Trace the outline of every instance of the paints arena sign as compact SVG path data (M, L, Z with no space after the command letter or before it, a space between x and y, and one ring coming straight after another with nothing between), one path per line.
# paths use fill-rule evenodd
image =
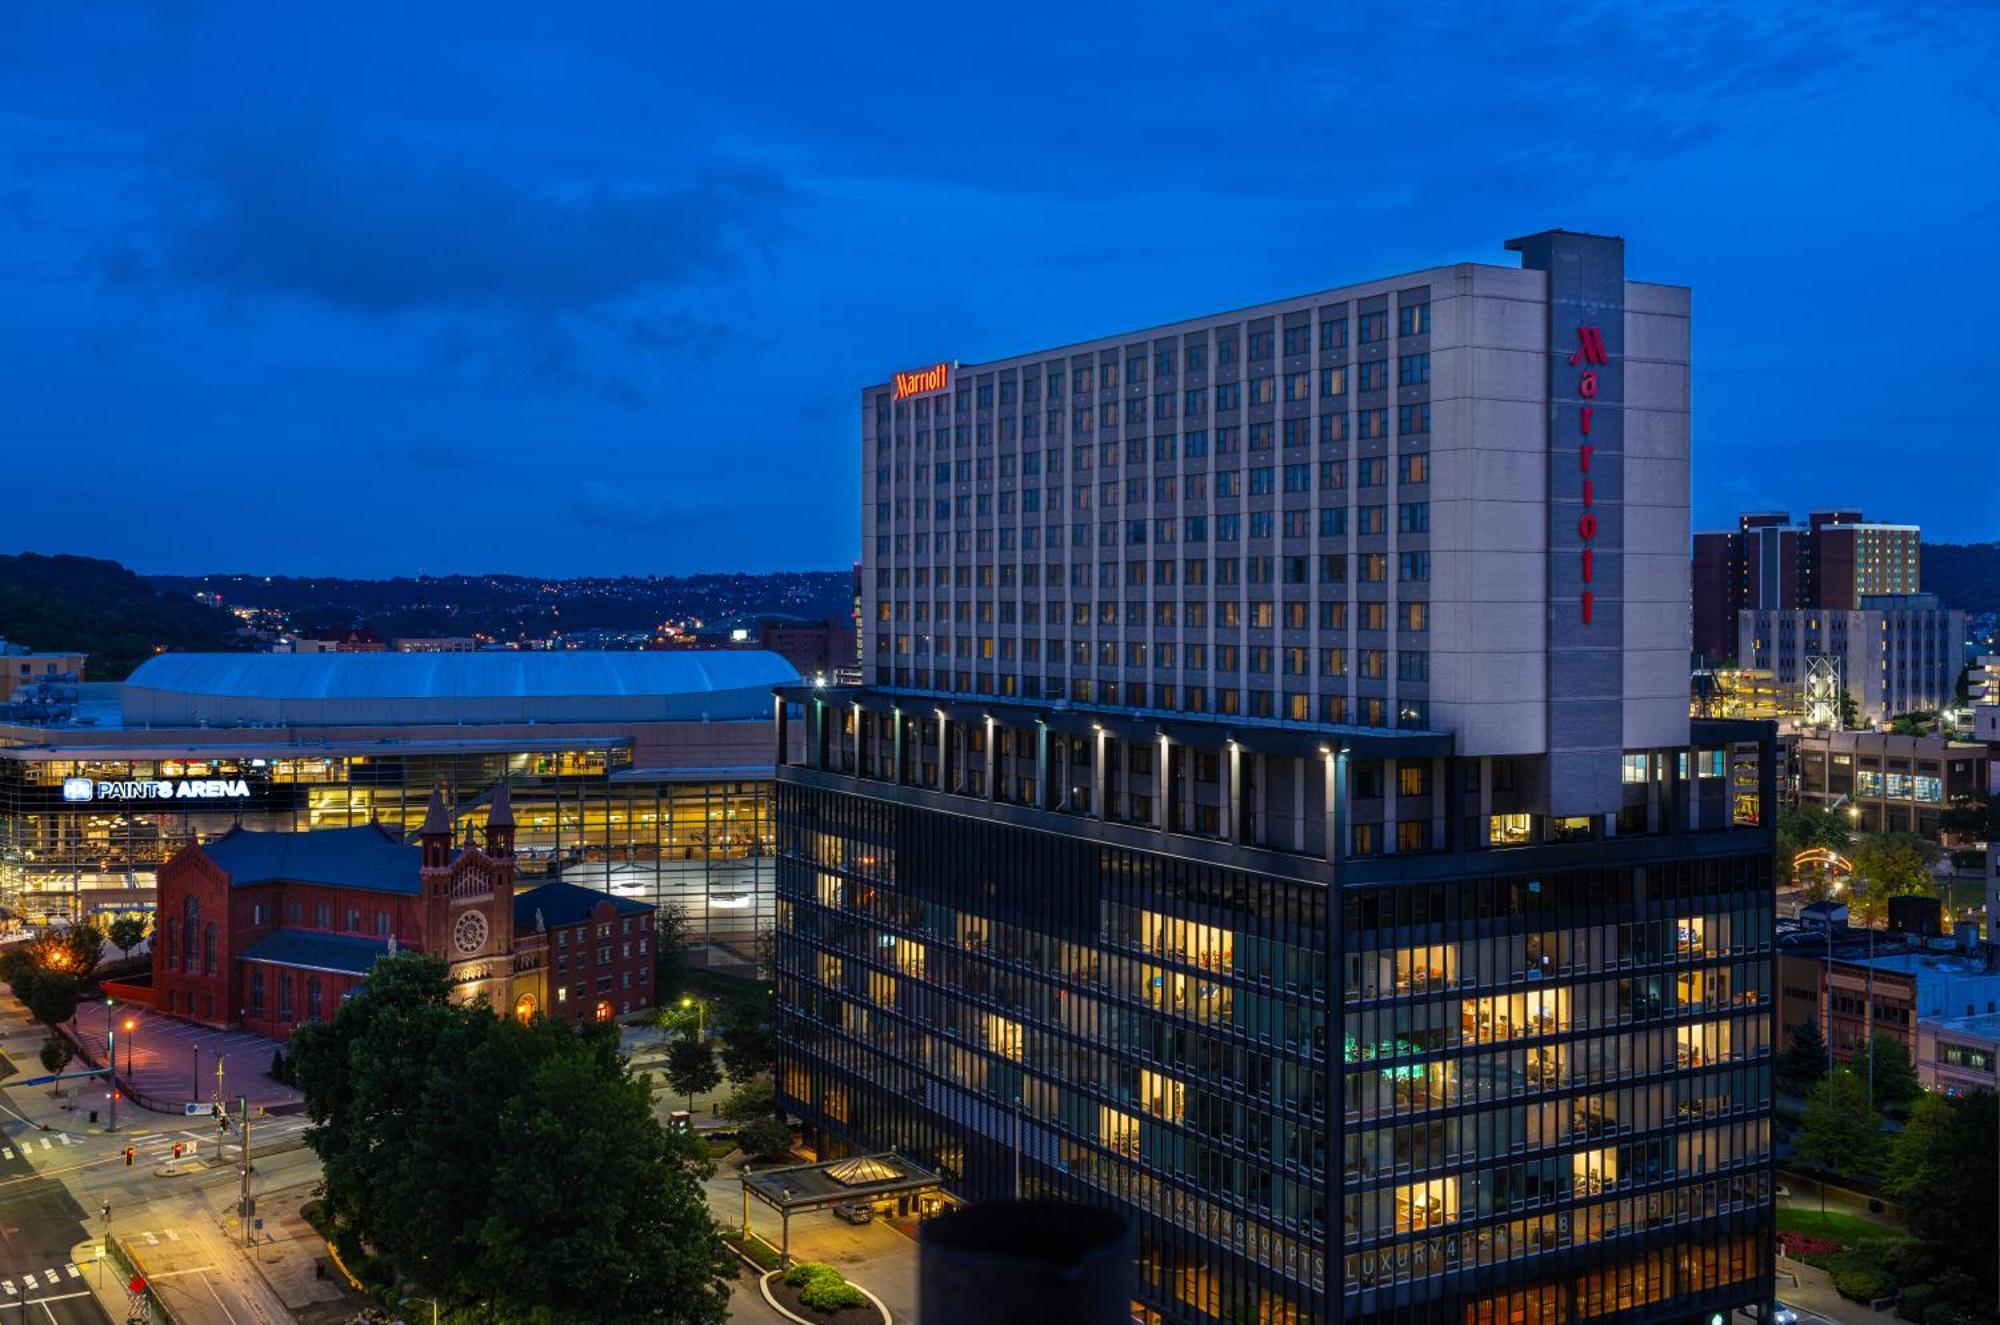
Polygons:
M251 794L247 781L240 779L195 779L96 781L83 777L66 778L62 787L63 800L69 802L213 799L217 800L246 798Z

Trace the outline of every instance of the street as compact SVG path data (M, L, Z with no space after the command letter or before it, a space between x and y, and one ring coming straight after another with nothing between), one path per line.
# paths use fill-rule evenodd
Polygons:
M239 1136L220 1138L211 1120L145 1111L124 1100L113 1134L101 1079L83 1081L81 1099L58 1099L47 1086L0 1085L0 1325L8 1325L13 1307L27 1320L93 1323L125 1319L123 1275L114 1264L98 1268L95 1258L109 1206L109 1227L179 1321L192 1325L278 1325L296 1318L252 1259L243 1249L235 1212L241 1186ZM318 1176L317 1158L304 1146L305 1118L252 1116L252 1151L255 1190L263 1194L308 1187ZM0 996L0 1082L44 1073L35 1054L45 1036L10 998Z

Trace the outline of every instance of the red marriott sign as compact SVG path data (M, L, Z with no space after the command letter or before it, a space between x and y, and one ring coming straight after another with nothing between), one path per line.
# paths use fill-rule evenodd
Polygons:
M899 400L916 395L945 390L950 386L951 365L941 362L931 367L907 372L899 372L894 375L894 399Z
M1578 398L1576 442L1583 511L1578 520L1578 532L1583 544L1580 553L1581 575L1584 586L1580 601L1582 622L1587 625L1593 621L1594 593L1591 587L1595 573L1593 544L1598 532L1598 521L1594 509L1594 480L1591 473L1595 446L1591 440L1599 385L1596 369L1608 362L1600 328L1594 324L1577 327L1579 347L1568 356L1567 364L1581 369L1576 388Z

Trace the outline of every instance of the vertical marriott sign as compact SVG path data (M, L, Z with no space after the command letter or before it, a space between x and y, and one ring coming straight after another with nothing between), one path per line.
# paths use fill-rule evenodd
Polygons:
M1622 239L1557 230L1510 240L1507 247L1521 254L1524 268L1547 274L1547 605L1546 629L1548 813L1561 817L1607 814L1620 809L1625 696L1624 433L1625 266Z

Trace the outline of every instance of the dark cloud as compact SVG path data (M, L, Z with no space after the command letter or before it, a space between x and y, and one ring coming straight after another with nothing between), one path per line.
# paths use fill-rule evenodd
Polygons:
M161 183L153 194L151 264L156 275L236 296L291 296L370 315L432 310L472 314L504 309L539 318L593 310L728 267L745 246L766 243L780 228L790 192L778 175L752 167L709 168L683 184L622 184L520 177L482 168L442 150L425 153L396 142L338 143L322 129L293 129L199 141L177 137L160 144L153 157Z

